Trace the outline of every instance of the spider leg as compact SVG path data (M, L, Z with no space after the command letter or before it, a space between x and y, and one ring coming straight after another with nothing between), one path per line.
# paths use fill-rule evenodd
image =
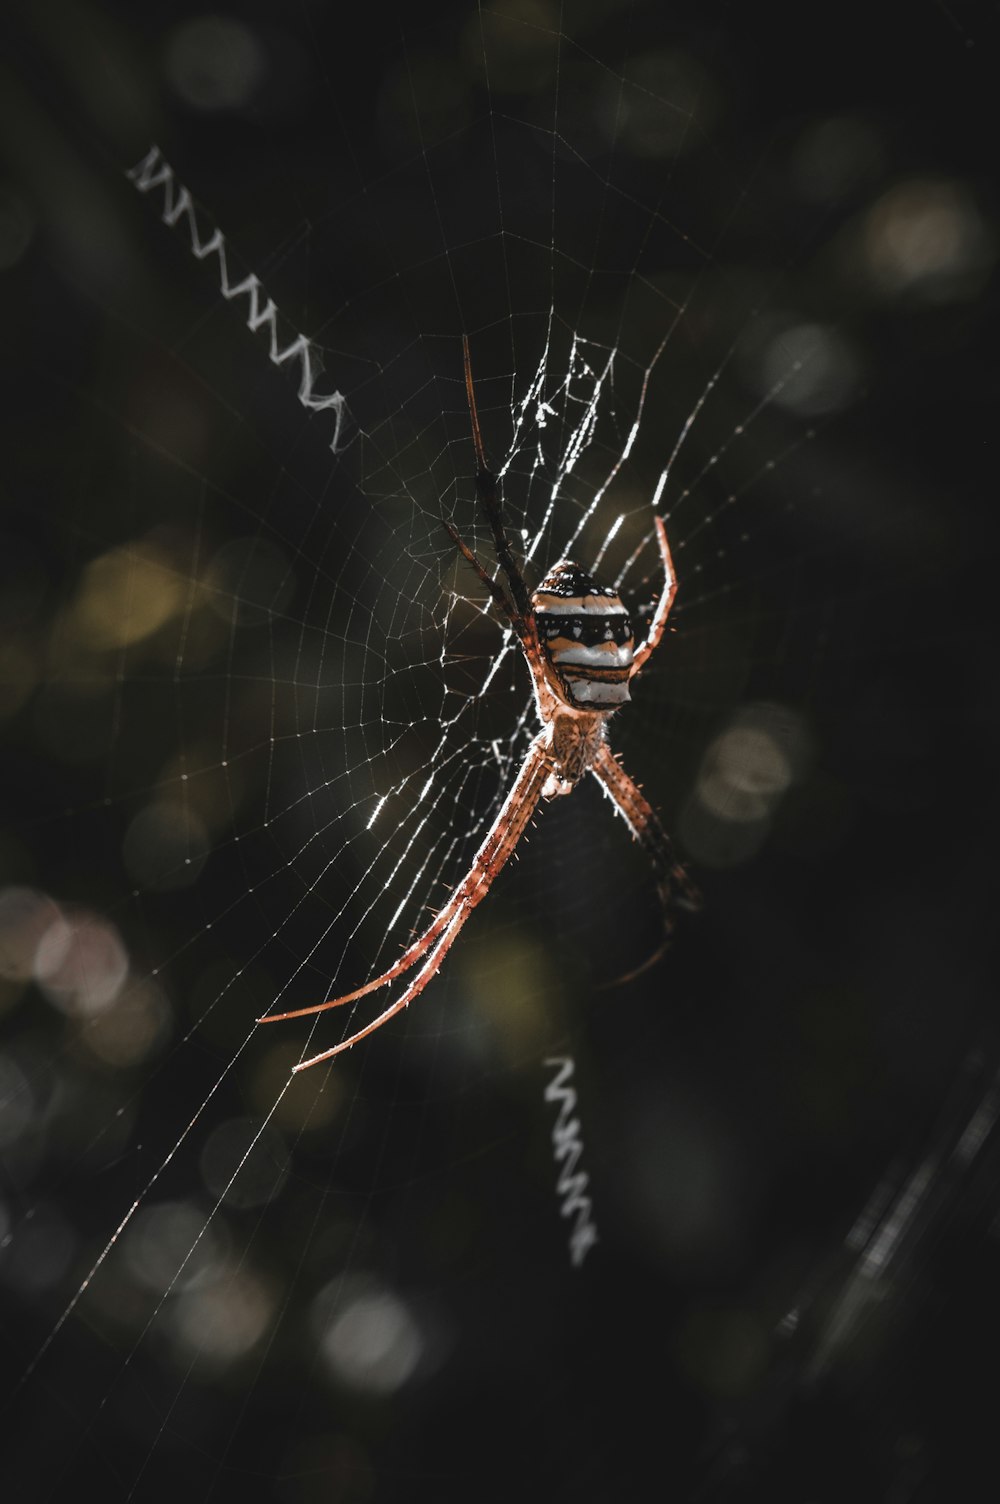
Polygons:
M446 519L440 519L455 546L466 561L475 571L498 607L507 617L520 638L524 638L524 629L523 622L512 605L503 589L488 573L475 554L464 541L454 527Z
M536 686L536 694L542 695L546 674L528 587L515 560L503 525L502 510L497 479L488 469L478 416L467 336L462 336L466 387L477 466L476 483L477 496L489 522L499 565L507 583L507 592L491 577L473 551L450 523L442 519L443 524L456 548L475 571L501 612L506 616L519 640Z
M661 517L655 516L655 524L665 578L664 587L654 613L646 639L635 651L630 672L630 678L640 671L661 640L672 605L677 592L678 583L671 556L665 525Z
M533 614L523 617L514 608L500 585L489 575L473 552L450 523L441 518L444 527L462 556L472 566L502 612L506 615L519 642L536 685L536 693L542 693L540 687L545 683L545 668Z
M368 1026L329 1050L300 1063L295 1069L301 1070L344 1051L382 1025L411 1002L431 980L471 912L487 894L494 879L509 858L533 814L552 765L546 731L533 739L515 782L466 874L426 929L385 973L355 991L319 1004L257 1019L258 1023L270 1023L316 1014L354 1001L385 986L423 960L423 965L398 999Z
M418 974L408 985L400 997L367 1025L337 1045L305 1060L293 1067L293 1073L302 1071L312 1066L323 1062L345 1051L375 1031L408 1006L434 977L450 947L471 911L471 906L453 912L450 920ZM348 999L339 999L338 1003Z
M657 949L642 965L614 981L623 982L632 980L654 965L668 948L674 924L674 913L678 908L694 910L701 906L701 897L699 891L678 859L674 846L655 811L612 753L608 744L603 743L590 768L628 826L634 838L639 841L649 857L654 870L663 914L664 939Z
M505 577L517 612L523 620L530 616L530 596L526 583L516 562L504 527L498 481L487 465L478 417L472 373L468 337L463 334L463 348L465 379L477 463L476 492L492 531L497 559Z

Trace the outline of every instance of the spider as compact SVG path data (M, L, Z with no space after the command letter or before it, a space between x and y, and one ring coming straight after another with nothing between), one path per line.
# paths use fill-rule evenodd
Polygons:
M475 399L468 339L463 335L464 375L477 465L476 494L492 533L496 558L507 588L492 577L449 521L442 522L456 549L477 575L516 636L529 668L541 729L533 738L511 789L467 872L432 921L387 971L354 991L315 1005L263 1017L258 1023L272 1023L310 1015L357 1001L419 967L398 998L366 1026L338 1044L297 1064L299 1072L342 1053L388 1022L420 994L437 973L457 935L515 849L540 800L569 794L587 772L593 774L651 860L663 912L664 940L650 958L620 981L630 980L656 963L669 944L675 906L696 909L700 898L657 815L608 746L606 726L612 714L629 699L629 682L642 670L661 640L678 587L664 523L658 515L654 520L665 580L644 641L635 647L629 615L614 586L599 584L580 564L566 558L556 563L532 594L515 560L504 525L499 482L487 466Z

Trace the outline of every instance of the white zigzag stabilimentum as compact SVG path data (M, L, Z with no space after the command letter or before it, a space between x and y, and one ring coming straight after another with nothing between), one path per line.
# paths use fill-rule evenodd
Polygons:
M310 411L329 411L334 414L335 426L330 448L336 454L346 448L347 409L345 397L338 391L325 395L314 392L314 383L320 372L316 370L312 342L300 333L282 349L279 340L277 324L278 308L253 272L231 283L225 237L218 227L214 227L206 239L201 238L190 191L179 181L157 146L153 145L142 161L127 171L126 176L144 194L162 189L163 205L161 219L169 228L176 228L183 220L187 221L191 252L200 262L216 255L219 269L219 284L222 295L228 302L245 295L249 306L245 325L254 334L265 328L269 331L269 360L279 367L298 360L300 367L298 401Z

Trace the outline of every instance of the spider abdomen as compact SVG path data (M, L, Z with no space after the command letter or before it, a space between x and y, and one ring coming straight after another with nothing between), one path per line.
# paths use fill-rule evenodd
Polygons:
M629 700L628 683L634 656L634 639L629 615L615 588L598 584L592 576L572 561L562 561L553 567L531 598L540 644L563 686L568 704L588 709L611 710Z

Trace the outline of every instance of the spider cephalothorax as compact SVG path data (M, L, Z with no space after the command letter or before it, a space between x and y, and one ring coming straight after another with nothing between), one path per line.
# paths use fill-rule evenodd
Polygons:
M593 774L651 860L664 917L664 941L656 952L632 976L652 965L666 949L676 907L695 907L699 899L656 813L608 747L606 725L615 710L629 700L629 685L660 642L677 588L665 526L659 517L653 518L665 583L643 642L636 648L628 612L614 586L601 585L576 561L560 560L530 595L505 532L498 479L488 468L480 431L467 340L464 345L466 387L477 463L476 494L488 522L503 584L489 573L450 523L443 524L460 554L472 567L519 642L529 669L541 728L531 741L516 780L465 876L431 922L386 972L354 991L325 1002L262 1019L263 1023L309 1015L358 1000L418 967L402 994L372 1022L331 1048L298 1064L297 1071L337 1055L384 1024L418 995L436 973L462 926L516 847L540 800L568 794L587 772Z

